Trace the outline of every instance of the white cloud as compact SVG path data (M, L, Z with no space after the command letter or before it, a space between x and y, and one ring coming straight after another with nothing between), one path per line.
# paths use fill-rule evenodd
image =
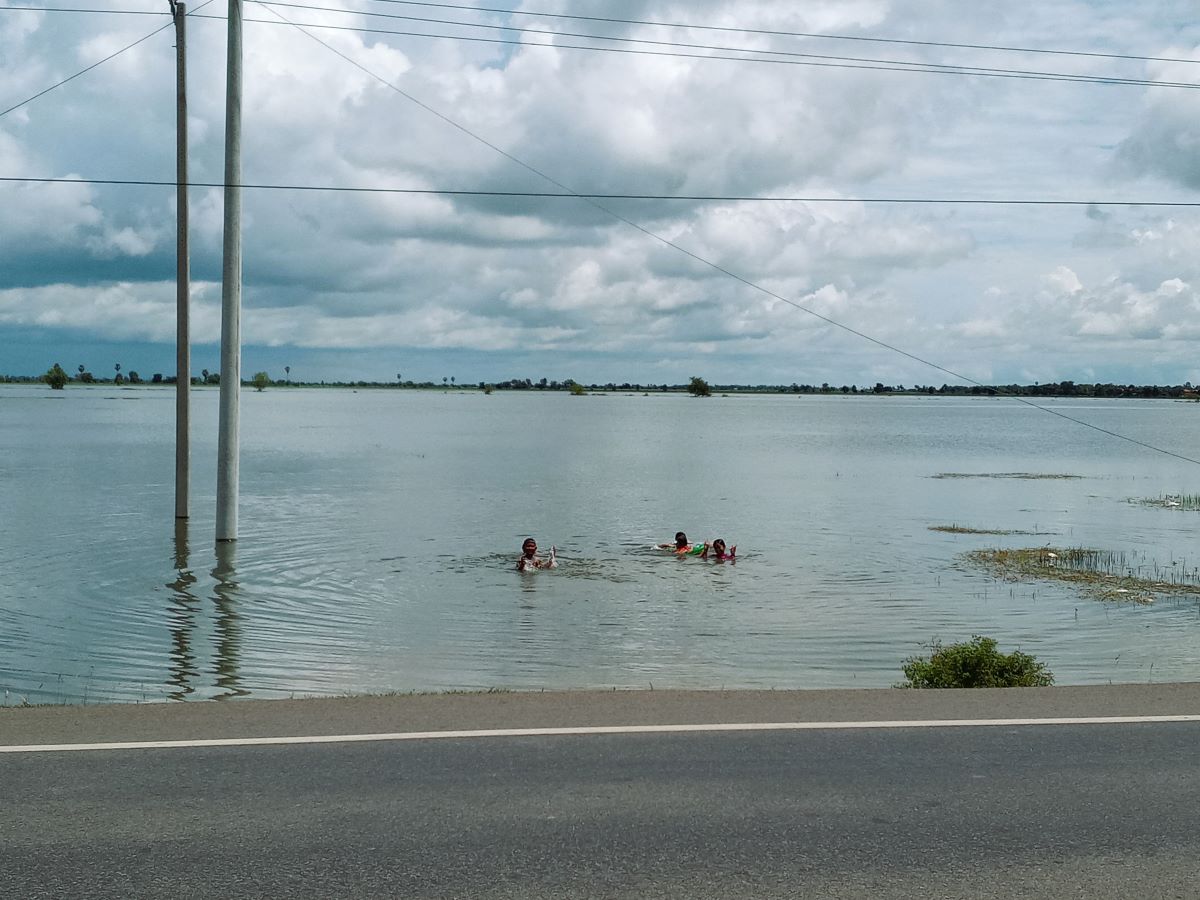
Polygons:
M174 283L121 283L84 287L62 284L0 290L0 326L42 327L61 328L74 333L104 334L106 339L163 342L174 341L176 326L176 300ZM200 283L193 286L191 319L193 337L197 343L212 342L219 339L220 307L220 286Z
M1200 188L1200 99L1194 90L1170 89L1164 88L1146 92L1139 116L1129 135L1120 145L1120 160L1135 173L1155 175L1176 184L1193 189ZM1147 76L1159 81L1194 83L1200 62L1200 42L1188 47L1168 46L1161 51L1162 55L1184 59L1192 62L1157 62L1147 66Z
M1072 295L1077 294L1084 289L1075 272L1065 266L1059 266L1046 276L1046 281L1052 291L1059 294Z
M999 318L980 318L966 321L959 324L953 329L957 334L967 339L988 338L1001 338L1011 335L1010 328Z
M1037 371L1048 356L1085 370L1143 364L1147 342L1157 342L1166 366L1191 332L1200 275L1200 217L1188 209L972 207L861 202L862 197L1051 197L1098 200L1168 183L1181 199L1199 187L1195 92L588 52L315 30L322 41L494 145L578 191L825 198L801 202L603 201L618 214L781 297L911 352L978 372ZM609 354L655 372L695 353L754 382L764 372L793 371L795 380L864 381L861 372L910 383L942 377L761 293L575 199L245 191L245 341L274 347L532 349L580 359ZM243 173L247 183L542 191L559 189L287 26L247 23ZM168 341L173 338L173 189L0 183L0 324L121 340ZM775 30L1197 56L1200 33L1174 0L1154 0L1136 15L1107 0L1055 0L1021 11L932 0L843 0L794 4L748 0L638 0L621 8L631 18ZM169 30L0 121L0 176L172 179L174 171L174 60ZM16 101L148 33L160 19L7 12L0 21L0 76ZM628 25L609 34L817 54L1107 73L1117 64L1087 57L1064 58ZM223 173L224 31L221 22L197 19L190 26L192 178L220 182ZM222 224L221 190L193 188L192 217L198 341L216 340ZM297 21L403 29L395 20L291 9ZM611 3L540 0L528 9L612 16ZM1191 79L1194 65L1124 63L1120 73ZM478 18L564 31L593 29L589 23L486 14ZM152 0L130 0L134 8L162 12Z

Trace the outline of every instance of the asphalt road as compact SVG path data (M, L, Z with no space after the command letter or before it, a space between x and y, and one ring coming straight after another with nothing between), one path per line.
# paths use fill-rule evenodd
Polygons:
M0 896L7 897L834 897L1081 897L1200 897L1200 722L569 735L189 748L0 753ZM0 745L19 743L74 716L76 739L113 739L112 722L138 713L121 711L0 711ZM837 712L917 712L934 699L908 700L913 692L865 692L857 697L763 697L759 712ZM592 716L578 696L560 694L545 701L512 698L504 724L550 725L572 708L575 722L603 722L615 712L596 697ZM1112 692L1110 707L1127 714L1122 703L1192 714L1196 689L1181 687L1160 692ZM714 719L724 698L665 696L639 706L660 708L647 720ZM209 719L209 738L222 714L238 719L251 704L205 705L175 714L169 706L143 713L150 723L182 715L176 725ZM1064 714L1102 704L1100 691L1043 692L1042 707ZM443 728L500 725L462 712L487 709L487 701L443 699L457 714L443 718ZM944 695L945 705L985 703L1038 705L1031 693L981 692L972 697ZM392 714L428 727L439 704L422 699ZM320 706L297 712L265 704L258 718L311 716ZM171 729L147 726L160 739ZM770 714L758 721L792 721Z

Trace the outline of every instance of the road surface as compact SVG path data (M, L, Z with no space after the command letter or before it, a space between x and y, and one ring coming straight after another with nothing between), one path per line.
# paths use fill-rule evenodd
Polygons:
M1200 897L1200 685L975 692L864 692L463 695L320 701L0 710L0 895L7 897L851 897ZM222 745L39 751L38 745L75 744L230 740ZM580 730L599 726L612 732L489 735L497 729ZM247 739L323 737L332 741L254 744ZM1043 724L936 724L983 719ZM1077 722L1114 716L1151 718L1147 721ZM406 734L475 734L411 739Z

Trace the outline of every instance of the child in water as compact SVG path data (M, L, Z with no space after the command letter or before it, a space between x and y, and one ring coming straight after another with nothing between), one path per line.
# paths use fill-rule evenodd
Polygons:
M518 571L530 571L540 569L549 569L556 568L556 548L552 546L549 557L545 559L537 558L537 542L532 538L526 538L522 546L522 556L518 559L516 567Z
M736 545L726 550L726 542L722 539L718 538L713 540L710 545L706 545L702 553L700 554L703 559L713 558L719 561L733 561L736 556Z
M691 544L688 540L685 533L681 531L675 534L675 544L661 544L657 545L658 549L673 551L678 556L701 555L707 550L707 544Z

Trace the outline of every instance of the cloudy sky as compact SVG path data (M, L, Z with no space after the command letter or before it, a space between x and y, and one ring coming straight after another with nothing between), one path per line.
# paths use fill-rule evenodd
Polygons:
M246 184L787 199L582 199L247 189L244 193L243 370L310 379L500 380L513 377L679 383L696 373L716 383L944 383L952 377L838 327L829 320L979 381L1200 382L1200 207L1200 154L1200 89L1200 52L1195 0L1073 0L965 4L958 0L452 0L440 6L377 0L245 4L244 180ZM0 373L36 374L56 360L69 369L174 371L175 211L173 187L4 181L0 194ZM0 0L0 110L0 164L0 179L175 180L175 50L165 0ZM189 30L191 180L219 184L223 175L226 0L194 0ZM194 370L219 368L222 195L218 188L192 188ZM1172 86L961 74L955 67L1171 82ZM165 25L165 30L36 100L22 101ZM1058 205L879 202L898 199L1072 201ZM108 13L16 11L10 7L92 4ZM937 46L912 41L1065 51L1071 55ZM914 64L943 67L935 72L894 71Z

